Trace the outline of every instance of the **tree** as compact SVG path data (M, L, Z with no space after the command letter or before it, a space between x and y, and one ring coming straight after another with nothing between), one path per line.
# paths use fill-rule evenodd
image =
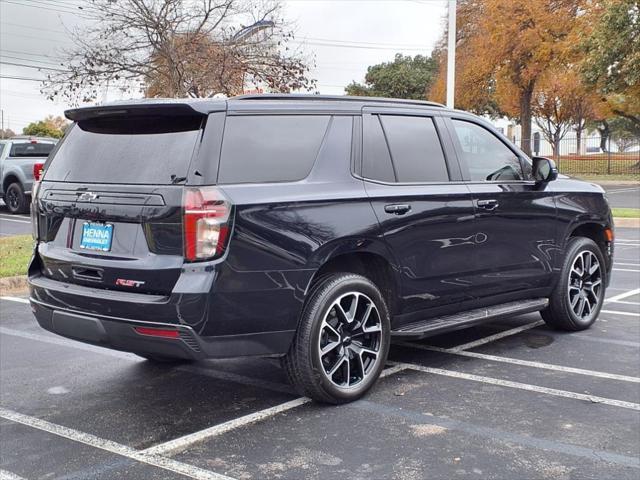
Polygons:
M14 131L9 128L5 129L0 129L0 138L3 139L10 138L16 135Z
M407 56L398 53L392 62L386 62L368 67L364 84L353 82L344 89L348 95L385 97L413 99L424 99L427 91L431 84L436 71L436 60L432 57L417 55L415 57Z
M582 44L586 54L582 69L585 82L596 89L606 100L614 114L625 118L640 127L640 5L637 0L603 0L590 10L588 18L594 27Z
M640 127L636 123L629 119L624 117L617 117L609 122L611 139L616 143L619 152L625 152L632 146L637 146L640 138Z
M271 90L285 92L295 89L310 89L315 83L307 77L307 63L300 53L289 46L292 35L280 14L279 1L225 0L84 0L83 14L93 20L88 27L72 33L75 46L67 52L60 71L50 74L42 87L49 98L63 97L73 103L95 100L106 86L116 87L128 92L139 90L150 96L185 97L209 97L219 93L231 95L242 93L244 85L249 82L267 86Z
M23 129L23 135L40 136L57 138L61 138L69 124L63 117L56 117L49 115L43 120L32 122Z
M546 139L552 146L554 158L558 159L560 141L570 129L573 122L573 105L575 93L573 78L567 75L552 74L539 83L533 97L532 111L535 117L535 121Z
M522 148L530 154L530 146L532 115L532 104L537 84L547 72L565 63L569 54L572 50L578 25L577 18L586 2L582 0L539 0L526 2L497 0L458 0L457 52L463 52L456 64L456 97L475 103L474 111L485 108L495 102L498 111L520 122L522 130ZM440 68L437 87L429 94L443 98L446 69ZM463 109L468 107L464 104L459 104ZM443 47L442 54L447 53Z

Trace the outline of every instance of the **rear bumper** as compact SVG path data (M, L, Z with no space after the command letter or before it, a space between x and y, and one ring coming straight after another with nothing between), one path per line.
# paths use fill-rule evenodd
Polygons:
M34 315L42 328L68 338L121 351L189 359L222 358L245 356L261 356L281 354L287 352L296 330L275 331L219 336L202 336L192 326L179 322L180 304L174 304L166 297L146 296L148 304L138 303L138 294L126 294L103 291L100 295L113 298L100 298L95 290L86 287L66 285L43 277L30 277L29 282L31 292L30 301ZM134 327L143 327L176 330L180 335L170 338L166 338L140 334ZM90 308L77 309L70 306L80 300ZM191 297L188 302L206 302L206 295L199 299ZM121 309L111 308L116 303ZM70 302L72 296L76 302Z

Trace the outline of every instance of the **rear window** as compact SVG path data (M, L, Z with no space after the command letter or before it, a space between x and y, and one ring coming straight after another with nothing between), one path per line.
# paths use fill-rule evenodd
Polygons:
M259 116L229 116L226 121L219 172L218 183L255 183L294 181L304 179L311 171L329 124L330 116L298 115L263 115Z
M130 116L125 118L115 117L93 119L82 121L75 125L66 137L46 170L46 180L86 183L163 184L175 183L187 176L188 169L202 124L202 117L196 116L173 117L161 116Z
M16 143L12 144L8 157L47 157L56 145L52 143L37 143L25 142L23 143Z

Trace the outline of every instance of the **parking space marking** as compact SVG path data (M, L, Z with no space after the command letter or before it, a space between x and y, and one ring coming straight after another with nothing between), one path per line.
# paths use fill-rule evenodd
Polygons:
M627 316L640 317L640 313L628 312L621 311L607 310L601 310L601 313L611 314Z
M0 470L0 480L25 480L24 478L17 475L11 472L9 472L5 470Z
M614 268L611 270L615 271L632 272L640 272L640 269L634 269L618 268Z
M627 298L635 295L640 294L640 288L632 290L631 290L605 299L604 303L613 302Z
M304 396L296 399L234 419L219 424L149 448L142 452L153 455L163 455L177 453L194 444L201 442L206 439L220 435L240 427L255 423L305 404L312 400Z
M518 433L506 431L495 427L488 427L450 418L427 414L402 407L390 406L367 400L361 400L348 405L347 408L359 409L370 413L401 418L413 424L434 425L450 430L456 430L474 436L482 437L492 441L497 440L504 443L532 447L547 452L549 451L587 459L596 463L606 462L633 468L640 468L640 462L638 458L576 445L545 438L540 438Z
M544 363L540 362L523 360L509 357L504 357L474 352L462 351L454 351L447 349L425 345L406 342L395 342L395 344L411 348L474 358L529 367L582 375L634 383L640 383L640 377L635 377L590 370L576 368Z
M640 265L639 263L621 262L614 262L614 265L616 265L633 266L640 267Z
M622 408L640 411L640 404L591 395L584 394L517 382L489 377L431 367L427 367L419 365L402 362L388 362L391 364L404 366L408 369L432 374L473 381L481 383L495 385L527 391L543 394L601 404Z
M243 416L178 438L149 448L142 451L145 453L155 455L175 454L194 444L223 434L235 429L255 423L274 416L280 413L299 407L312 401L309 397L301 397L296 399ZM381 373L380 379L404 370L408 368L403 365L395 365L386 369Z
M25 298L9 296L0 296L0 300L5 300L19 303L28 304L29 304L29 299Z
M0 220L3 221L13 222L16 223L28 224L32 223L30 221L22 220L20 220L12 218L1 217Z
M83 432L52 423L41 419L16 412L0 407L0 417L13 422L18 423L55 435L127 458L135 461L180 474L198 480L231 480L231 478L217 473L161 456L149 454L118 443Z
M470 342L448 349L451 352L456 352L469 349L507 337L539 326L544 325L544 321L541 320L511 329Z
M571 334L571 338L587 341L596 342L629 347L634 348L640 348L640 342L629 341L625 340L619 340L615 339L598 337L594 336L584 335L575 332Z
M640 306L640 302L627 301L621 300L620 300L613 302L615 303L627 305L638 306Z

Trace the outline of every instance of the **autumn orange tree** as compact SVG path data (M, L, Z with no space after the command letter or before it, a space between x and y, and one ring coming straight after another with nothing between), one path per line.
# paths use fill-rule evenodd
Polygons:
M532 109L536 88L549 72L567 65L575 49L573 43L575 32L581 26L577 20L587 4L587 0L538 0L525 2L498 0L459 0L458 5L456 76L456 106L479 113L503 114L518 121L522 129L522 147L525 152L530 153ZM430 98L443 101L445 96L446 68L440 68L438 76L429 94ZM446 53L443 42L440 52L443 66Z

